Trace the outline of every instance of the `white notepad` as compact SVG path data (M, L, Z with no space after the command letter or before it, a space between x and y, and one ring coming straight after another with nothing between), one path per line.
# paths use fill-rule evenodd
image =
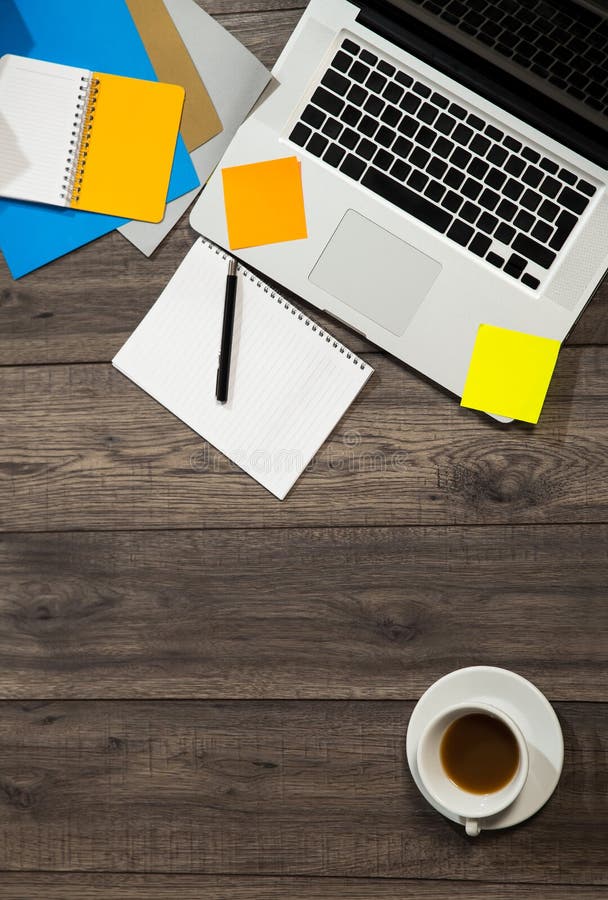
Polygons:
M351 404L373 372L371 367L239 264L233 352L228 403L221 405L214 400L228 261L222 250L199 238L152 309L112 361L120 371L282 500Z

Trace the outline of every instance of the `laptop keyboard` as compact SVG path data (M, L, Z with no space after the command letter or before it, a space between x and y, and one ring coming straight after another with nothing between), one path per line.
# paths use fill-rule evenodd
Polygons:
M545 0L449 0L441 3L434 0L412 0L417 4L462 31L558 87L597 111L608 112L608 20L584 6L576 6L576 19L567 10Z
M353 40L345 38L289 135L290 141L498 269L532 289L538 288L598 188L555 160L544 155L427 83Z

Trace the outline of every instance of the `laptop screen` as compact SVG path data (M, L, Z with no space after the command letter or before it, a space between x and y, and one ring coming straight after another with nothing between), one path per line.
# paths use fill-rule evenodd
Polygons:
M464 48L528 85L605 132L608 144L608 3L575 2L571 0L388 0L387 5L407 13Z

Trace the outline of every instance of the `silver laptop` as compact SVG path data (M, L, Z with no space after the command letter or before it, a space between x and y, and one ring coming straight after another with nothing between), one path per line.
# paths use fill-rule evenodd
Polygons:
M274 68L274 84L237 134L191 215L193 228L227 248L228 242L220 168L292 155L300 158L309 238L238 251L238 256L460 397L479 324L486 323L563 340L608 269L608 19L607 7L582 0L376 0L365 4L339 0L312 0Z

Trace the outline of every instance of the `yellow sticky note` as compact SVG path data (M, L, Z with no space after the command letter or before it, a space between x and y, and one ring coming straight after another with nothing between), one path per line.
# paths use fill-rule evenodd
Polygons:
M225 206L230 249L237 249L305 238L307 233L300 164L296 157L288 157L263 162L226 168L222 170Z
M531 335L482 323L479 328L461 402L462 406L535 424L538 422L560 349L560 342L553 339Z

